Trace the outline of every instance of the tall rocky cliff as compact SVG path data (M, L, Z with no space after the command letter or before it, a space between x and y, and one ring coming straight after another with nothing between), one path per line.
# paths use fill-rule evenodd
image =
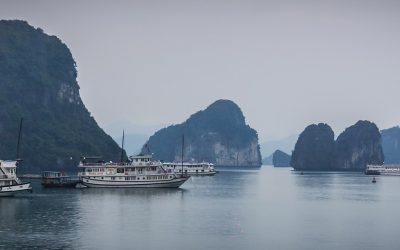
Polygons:
M368 121L358 121L355 125L351 126L339 135L336 141L334 141L334 134L331 128L327 124L309 125L299 137L294 150L291 161L291 166L298 170L325 170L363 171L367 164L382 164L383 160L383 153L381 143L381 137L378 129L376 125Z
M383 164L383 154L381 142L381 136L379 130L375 124L368 121L359 121L354 125L349 127L339 135L336 141L334 161L333 168L340 170L364 171L367 164Z
M20 155L24 160L20 170L24 171L55 170L63 169L68 170L76 170L76 165L81 155L102 155L105 159L118 160L120 153L119 146L101 129L85 107L79 95L79 87L76 80L77 74L75 62L68 48L57 37L47 35L40 29L35 29L26 22L17 20L11 21L1 20L0 26L0 159L15 159L19 119L24 117Z
M381 131L382 141L382 145L384 154L384 158L385 164L399 164L400 162L400 128L399 126L387 129Z
M296 143L295 148L292 155L291 162L291 166L297 170L327 170L331 169L333 153L335 145L334 137L334 133L330 126L323 123L319 123L318 125L314 124L308 126L300 135Z
M217 165L232 166L254 166L259 167L261 164L261 157L258 142L258 136L255 130L246 125L244 117L239 107L233 102L229 100L218 100L212 104L205 110L197 112L184 122L180 124L167 127L158 131L152 136L151 136L146 144L150 149L156 159L167 161L181 161L182 135L184 135L185 140L184 152L185 160L204 161L212 162ZM142 151L147 151L144 147Z

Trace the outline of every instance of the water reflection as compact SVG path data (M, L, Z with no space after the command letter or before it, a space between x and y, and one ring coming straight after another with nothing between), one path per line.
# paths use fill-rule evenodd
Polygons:
M39 182L34 183L34 193L12 198L0 198L0 249L161 249L165 250L194 249L347 249L394 249L400 242L396 232L400 221L394 216L400 208L399 178L379 177L374 185L370 177L356 173L305 173L301 175L288 169L266 168L254 170L223 169L213 177L193 177L179 189L41 189Z
M300 188L296 189L298 193L303 199L310 200L335 200L340 199L356 201L365 201L374 202L379 201L379 194L381 185L372 183L370 177L363 174L364 173L347 172L304 172L300 175L297 171L292 171L296 184Z
M33 186L36 192L32 194L24 194L13 197L0 199L0 222L1 226L0 243L0 249L74 249L74 240L77 236L76 232L77 212L76 202L77 198L74 192L67 192L61 196L60 193L48 192L42 189L39 182L34 181Z

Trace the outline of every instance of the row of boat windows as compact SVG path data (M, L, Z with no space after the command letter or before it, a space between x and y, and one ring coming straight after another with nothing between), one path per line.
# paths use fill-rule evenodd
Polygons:
M157 167L145 167L141 168L126 168L127 169L121 168L117 168L117 173L124 173L125 171L129 172L133 172L137 169L138 172L142 172L143 170L150 171L156 171L157 169ZM113 171L114 169L96 168L86 168L86 172L103 172Z
M0 181L0 186L13 185L17 184L16 181L12 180L10 181Z
M150 160L150 158L143 158L139 159L135 158L134 160L133 158L133 162L149 162Z
M138 177L134 176L124 177L113 177L109 178L99 177L87 177L90 179L98 179L105 180L103 179L120 180L124 180L128 181L137 180L161 180L172 179L172 176L163 175L161 176L156 176Z
M184 172L188 172L188 170L184 170ZM202 169L201 172L204 172L204 169ZM196 173L200 171L196 170L195 173L196 171ZM182 172L182 170L179 170L179 172Z
M16 169L14 168L6 168L4 169L8 170L9 173L14 174L16 173Z
M200 165L184 165L184 168L201 168L206 167L208 166ZM166 164L163 166L170 167L175 167L173 168L179 167L183 167L180 165L172 165Z

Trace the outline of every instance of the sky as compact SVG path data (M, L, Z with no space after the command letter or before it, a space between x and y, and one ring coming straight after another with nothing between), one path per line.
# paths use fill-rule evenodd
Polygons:
M83 101L100 126L106 127L112 124L128 122L142 126L179 123L187 119L192 113L204 109L217 99L231 99L240 106L249 125L257 130L261 141L280 138L299 133L309 124L323 122L332 126L336 134L361 119L374 121L380 129L400 125L400 1L376 0L315 1L287 0L220 0L184 1L174 0L114 1L0 0L0 19L23 19L33 26L42 28L46 34L58 36L70 49L77 64L80 93Z

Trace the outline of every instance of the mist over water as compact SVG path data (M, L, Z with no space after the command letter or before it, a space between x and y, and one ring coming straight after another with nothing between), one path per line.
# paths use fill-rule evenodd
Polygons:
M371 177L360 173L306 173L302 175L287 168L280 169L264 166L260 169L223 169L214 177L193 177L179 189L42 189L38 180L33 183L35 193L19 195L15 198L0 198L0 249L184 249L396 249L400 242L398 236L398 227L400 220L396 215L400 209L400 179L396 177L377 177L377 183L371 183Z

